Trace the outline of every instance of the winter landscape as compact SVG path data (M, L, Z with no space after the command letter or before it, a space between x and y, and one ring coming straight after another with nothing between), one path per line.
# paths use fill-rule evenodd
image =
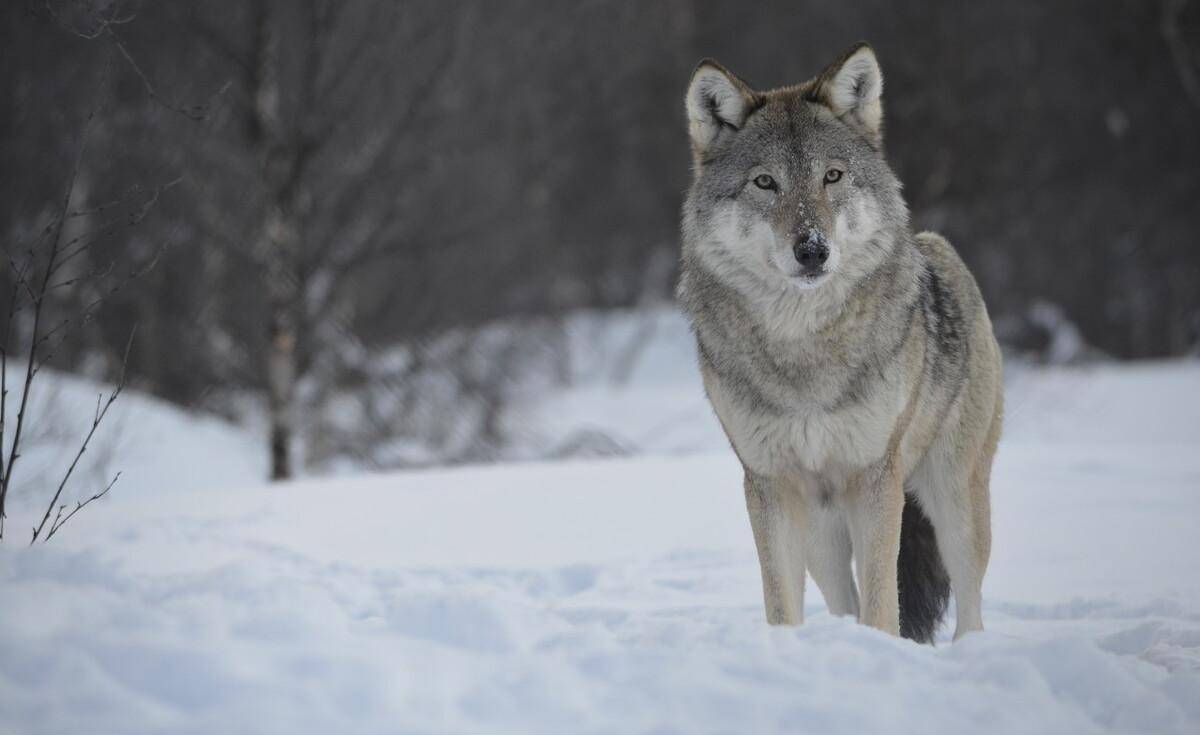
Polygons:
M0 4L0 693L0 735L310 735L705 735L975 733L1200 734L1200 77L1200 0L963 3L958 0L591 0L567 3L473 0L27 0ZM983 492L1003 385L1004 426L992 471L989 525ZM798 556L825 581L836 617L811 579L798 600ZM713 404L750 467L749 492ZM963 602L930 633L950 586ZM709 369L710 406L699 372L700 353Z
M703 398L683 320L668 309L654 314L655 337L638 352L626 382L614 385L604 355L632 334L631 318L577 319L574 344L594 372L517 409L533 447L572 433L610 434L629 456L507 463L263 484L261 452L253 436L134 394L124 400L118 455L123 476L113 492L47 545L4 549L0 561L4 608L0 639L0 731L16 733L119 732L642 733L897 732L1194 733L1200 723L1200 365L1193 360L1049 367L1008 365L1009 415L993 486L995 548L985 587L985 631L952 645L943 629L938 646L919 646L826 614L819 594L810 583L803 628L771 629L763 620L758 572L735 460ZM87 400L96 388L63 380L60 400Z

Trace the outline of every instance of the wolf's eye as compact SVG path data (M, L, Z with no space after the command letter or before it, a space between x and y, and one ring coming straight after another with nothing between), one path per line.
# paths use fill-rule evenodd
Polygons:
M774 178L767 174L760 174L753 179L753 182L758 188L766 190L774 190L778 188Z
M834 168L830 168L825 172L824 179L824 184L832 184L841 180L843 173L841 170Z

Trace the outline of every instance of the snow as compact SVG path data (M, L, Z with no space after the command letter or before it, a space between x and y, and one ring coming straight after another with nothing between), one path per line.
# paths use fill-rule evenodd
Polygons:
M166 491L185 491L246 482L265 475L267 464L260 438L211 416L185 411L159 399L127 388L112 406L97 431L69 485L66 498L86 497L102 489L117 471L122 474L112 493L137 499ZM26 534L34 513L40 516L91 425L98 399L106 400L114 386L44 370L34 379L21 454L14 476L9 522L5 533ZM10 364L8 378L9 391L6 442L11 442L24 369ZM198 461L198 449L205 461Z
M146 454L113 453L131 483L82 513L50 543L28 550L8 541L0 552L0 733L305 733L674 733L869 732L1196 733L1200 722L1200 362L1041 368L1008 366L1009 423L993 476L994 551L985 586L985 632L924 647L829 616L810 582L803 627L773 630L763 622L757 566L741 494L739 469L699 391L686 332L670 311L643 316L577 321L578 351L595 350L566 389L551 392L509 418L525 427L531 447L584 430L604 434L637 456L503 464L260 485L256 443L237 430L131 393L124 430L148 424L157 443ZM623 383L615 386L613 369L644 318L656 320ZM80 382L63 391L84 398L92 390Z

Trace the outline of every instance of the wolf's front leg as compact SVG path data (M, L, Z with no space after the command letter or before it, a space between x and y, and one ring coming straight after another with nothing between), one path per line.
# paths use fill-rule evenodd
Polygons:
M798 491L781 482L746 471L745 490L748 511L760 563L767 620L771 625L798 624L803 621L805 566L803 554L803 540L800 536L802 510Z
M899 636L899 609L897 571L904 500L902 479L890 468L868 470L853 482L849 489L848 518L852 539L860 592L860 622Z

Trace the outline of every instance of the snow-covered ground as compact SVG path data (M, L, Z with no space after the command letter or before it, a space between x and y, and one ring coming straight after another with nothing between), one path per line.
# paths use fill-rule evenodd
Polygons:
M1009 367L1009 422L993 478L994 552L985 587L985 633L931 647L898 640L829 615L811 583L804 627L772 630L763 621L757 568L740 489L739 470L699 392L687 337L675 315L662 311L651 328L631 320L579 326L575 387L548 394L509 417L542 449L573 436L606 436L609 448L637 456L521 463L262 485L258 444L234 429L131 395L120 447L159 441L141 454L112 452L123 482L44 547L0 549L0 733L218 733L384 732L389 733L1200 732L1200 362L1066 368Z

